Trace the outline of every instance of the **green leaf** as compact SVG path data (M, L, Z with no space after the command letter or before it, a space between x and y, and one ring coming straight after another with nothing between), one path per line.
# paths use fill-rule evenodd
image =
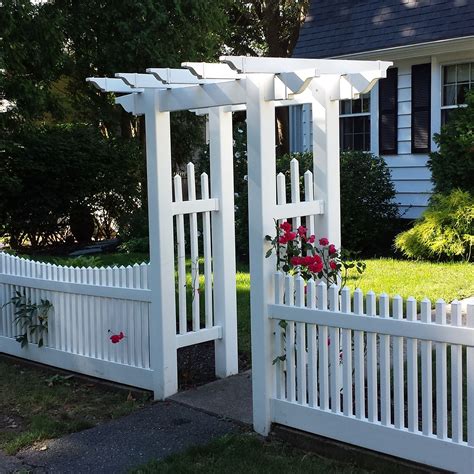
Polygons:
M269 258L272 254L273 249L270 249L266 252L265 257L265 258Z

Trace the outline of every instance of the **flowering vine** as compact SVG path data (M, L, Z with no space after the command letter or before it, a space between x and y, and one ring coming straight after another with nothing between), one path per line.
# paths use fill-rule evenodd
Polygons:
M301 275L306 282L310 279L325 281L328 286L335 284L344 287L349 277L349 271L354 268L361 277L367 265L363 262L351 259L347 251L339 249L324 236L317 241L315 235L310 235L307 228L303 226L293 229L289 222L285 221L279 225L276 221L276 236L272 238L268 234L265 239L273 244L266 254L267 259L275 252L277 259L277 269L287 274Z

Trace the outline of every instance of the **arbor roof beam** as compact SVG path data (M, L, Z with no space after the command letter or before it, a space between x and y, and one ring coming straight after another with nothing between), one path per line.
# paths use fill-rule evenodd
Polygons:
M255 73L270 74L289 73L301 70L306 70L313 69L315 72L315 76L327 74L336 74L340 75L357 73L376 70L385 70L394 63L386 61L368 61L346 60L316 59L278 58L257 57L235 56L221 56L220 61L228 65L235 70L244 74Z

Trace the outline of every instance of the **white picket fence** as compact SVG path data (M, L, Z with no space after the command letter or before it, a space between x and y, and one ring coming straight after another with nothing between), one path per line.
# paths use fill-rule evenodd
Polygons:
M151 328L151 312L152 288L149 276L151 269L150 264L144 263L126 267L76 268L37 262L0 252L0 352L106 379L148 389L154 389L153 372L162 369L163 360L153 361L152 350L156 337ZM177 299L176 312L167 314L175 327L176 341L169 345L171 351L183 347L207 341L221 341L224 336L223 328L227 322L226 334L229 341L215 348L224 352L223 360L218 359L220 353L216 349L216 373L221 376L237 372L237 360L234 241L228 238L224 246L219 230L212 227L213 219L218 218L219 200L210 198L208 176L204 173L200 176L201 198L196 198L196 186L193 164L187 164L188 199L184 200L180 175L174 176L174 197L171 210L175 220L176 258L175 279L177 294L168 294L169 302ZM38 347L36 336L29 337L29 344L22 348L14 338L25 332L14 320L14 306L9 303L18 290L36 304L47 298L53 306L48 319L49 327L42 347ZM213 272L214 252L220 252L220 263L226 254L227 246L231 246L230 257L225 269L221 264ZM115 345L111 342L110 335L125 333L125 338ZM188 253L185 239L188 235L190 242ZM201 300L205 297L203 314L201 314ZM170 253L173 259L173 242L170 242ZM191 261L190 273L185 267ZM213 231L216 244L212 243ZM174 392L171 386L167 392Z
M271 405L272 421L317 434L429 465L458 472L472 472L474 467L474 305L468 306L467 322L463 323L460 302L451 303L451 323L446 323L446 304L441 300L436 303L436 318L432 321L430 300L424 299L421 303L421 321L417 317L417 302L411 297L404 302L399 295L391 299L385 294L377 296L371 291L365 297L359 289L351 293L349 288L327 287L324 282L305 281L299 276L286 276L277 271L274 284L275 302L267 306L269 317L273 321L275 337L275 357L283 357L273 365L275 385Z

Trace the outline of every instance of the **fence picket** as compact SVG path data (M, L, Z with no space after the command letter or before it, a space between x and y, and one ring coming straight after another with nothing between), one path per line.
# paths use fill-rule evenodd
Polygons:
M297 159L293 158L290 162L290 178L291 200L292 203L300 203L300 185L299 162ZM292 220L293 229L297 229L301 224L301 217L294 217Z
M340 340L340 333L339 328L331 327L329 330L329 337L330 345L329 343L330 363L330 376L329 380L330 384L331 404L331 409L334 413L338 413L341 411L340 406L340 353L341 349ZM339 289L337 285L333 284L328 288L329 310L335 312L339 312Z
M213 297L212 274L212 261L211 238L211 227L210 212L204 212L202 217L203 221L203 237L204 259L204 272L205 280L204 284L205 296L205 327L208 328L212 327L213 323ZM207 173L202 173L201 178L201 191L202 199L207 199L210 197L209 192L209 179Z
M318 381L318 362L317 329L316 324L308 324L307 327L308 351L308 402L311 407L316 407L318 404L318 389L317 385ZM307 284L307 307L312 309L316 308L316 286L314 280L310 279Z
M365 362L364 351L364 331L354 331L354 363L355 369L354 373L355 397L355 414L358 419L363 419L366 417L365 398ZM363 315L363 295L361 290L358 287L354 292L354 315Z
M431 341L421 341L421 348L422 372L422 431L425 436L431 435L433 432L432 415L433 402L432 404L432 345ZM431 302L426 298L421 301L421 321L425 323L431 323Z
M349 329L342 329L342 357L343 379L343 412L345 416L351 416L353 413L353 393L352 370L352 331ZM341 311L345 313L351 313L351 299L350 288L344 287L341 292Z
M198 234L197 213L190 213L190 231L191 253L191 277L192 299L192 323L193 331L198 331L200 328L200 292L199 287L200 283L199 278L199 257ZM196 199L195 178L194 165L188 162L187 169L188 193L188 201L195 201Z
M296 323L296 345L297 367L297 402L302 405L307 405L307 390L306 365L307 367L306 358L306 327L305 323ZM305 307L305 283L302 277L298 275L295 282L295 305L298 307Z
M451 401L452 423L452 440L457 443L463 442L463 403L462 370L463 363L462 356L462 346L456 345L451 345ZM461 304L455 299L451 304L451 325L456 326L462 326L462 321Z
M436 427L437 437L440 439L447 439L447 344L438 342L436 344ZM442 325L446 325L446 303L442 300L438 300L436 303L436 323Z
M374 333L367 333L367 383L368 405L368 417L369 421L374 422L378 420L378 406L377 373L377 335ZM376 317L376 297L374 291L369 291L366 296L366 315Z
M396 428L403 429L405 425L404 416L405 409L404 388L404 376L403 353L403 338L399 337L393 337L393 381L394 386L393 390L394 394L394 423ZM403 299L397 294L393 299L393 318L397 320L403 319Z
M183 334L187 332L187 318L186 295L186 266L185 243L184 220L184 216L181 214L176 214L176 221L177 253L178 285L178 321L179 333ZM182 202L183 198L182 193L182 177L178 174L174 176L174 188L175 202Z
M390 355L390 336L381 334L379 335L380 341L380 400L381 424L386 426L391 424L391 382ZM387 294L384 293L379 296L379 313L381 318L389 318L389 298ZM394 382L394 391L397 388Z
M311 171L307 170L304 174L305 201L310 202L314 200L314 190L313 185L314 187L313 175ZM310 215L306 217L306 226L310 235L315 235L315 215Z
M419 428L418 389L418 344L417 339L409 338L407 341L407 391L408 413L408 430L411 432L418 432ZM407 321L417 321L417 302L413 297L409 297L406 302Z
M295 368L295 323L289 320L286 327L286 371L287 369L286 378L286 395L288 401L293 402L296 400L296 383L295 376L296 378ZM294 278L288 274L285 278L285 304L288 306L294 306Z
M329 362L328 351L328 327L320 325L318 328L319 363L319 384L320 406L321 410L329 410L329 375L328 366ZM327 309L327 286L322 280L317 286L316 290L317 300L317 309Z
M474 447L474 374L474 347L467 347L466 356L467 398L467 442L469 447ZM474 304L467 304L467 327L474 328Z
M275 373L275 394L277 399L285 399L285 394L284 364L286 362L280 358L284 355L284 340L282 328L280 325L280 320L276 319L274 321L275 345L275 357L274 361ZM275 304L283 304L284 300L284 279L283 275L280 271L276 271L274 276L275 280Z

